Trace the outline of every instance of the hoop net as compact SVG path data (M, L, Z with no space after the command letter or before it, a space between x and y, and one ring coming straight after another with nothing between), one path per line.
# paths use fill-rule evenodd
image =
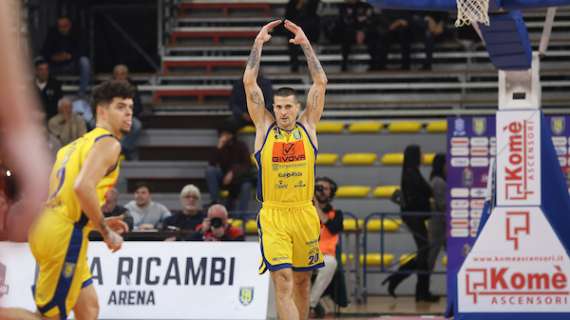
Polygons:
M456 27L460 27L462 26L469 25L474 22L484 23L485 25L489 25L489 18L488 14L489 4L489 0L457 0L457 19L455 23Z

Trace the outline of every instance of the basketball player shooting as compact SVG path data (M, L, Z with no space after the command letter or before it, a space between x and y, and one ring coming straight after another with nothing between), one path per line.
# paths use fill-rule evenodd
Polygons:
M280 88L274 94L273 114L266 110L262 92L256 81L258 75L263 44L271 39L270 32L283 22L279 20L269 23L262 28L255 39L244 74L243 79L247 100L248 111L256 128L255 155L259 170L257 197L263 203L258 218L258 226L262 258L260 273L269 270L275 287L277 311L280 319L307 319L309 310L310 276L312 270L323 266L323 257L319 249L320 224L318 215L312 201L314 196L315 162L318 146L317 142L316 127L323 112L327 78L323 69L309 41L301 28L288 20L284 21L284 27L292 33L293 37L289 42L302 47L313 83L307 95L305 111L301 112L301 105L294 90L290 88Z

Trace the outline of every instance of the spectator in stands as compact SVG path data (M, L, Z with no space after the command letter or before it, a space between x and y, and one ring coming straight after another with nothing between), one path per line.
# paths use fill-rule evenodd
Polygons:
M422 66L422 70L431 70L432 66L433 54L435 43L443 40L449 36L449 31L446 27L448 16L448 12L419 12L413 15L412 26L413 33L418 39L424 43L424 47L426 58Z
M233 202L238 201L237 211L247 211L255 174L252 169L250 154L247 146L244 142L237 140L236 129L232 124L226 123L219 130L219 138L216 150L212 153L206 173L207 184L212 203L219 203L220 195L220 189L226 189L230 192L226 204L229 210L233 210L236 208Z
M118 204L118 192L116 188L109 189L105 195L105 202L102 207L102 211L105 217L119 217L129 226L129 230L133 230L133 217L129 214L129 210L125 207Z
M48 120L48 131L60 141L62 146L67 144L85 134L86 130L85 122L82 117L72 112L72 103L71 99L64 97L59 100L58 105L58 114Z
M181 190L180 197L180 202L183 210L173 212L173 215L165 219L163 225L164 229L173 230L181 230L192 231L196 230L196 227L202 223L205 217L204 213L201 209L201 194L199 189L194 184L188 184Z
M317 275L311 289L310 296L310 310L312 319L316 317L320 318L324 317L325 311L319 300L329 285L335 273L338 263L336 257L336 250L339 239L339 235L343 228L343 215L342 211L334 208L330 203L334 198L337 188L336 183L331 179L327 177L317 177L315 180L315 207L319 216L321 228L319 243L320 249L324 256L325 267L316 270Z
M151 196L150 189L148 185L141 183L136 186L134 196L135 199L131 201L125 206L133 217L134 221L134 231L147 231L160 229L164 220L171 215L170 211L162 204L152 201Z
M79 96L85 98L90 80L91 69L84 40L86 37L73 27L71 20L67 17L60 17L57 21L57 26L49 30L43 45L42 52L43 57L47 60L53 73L58 74L71 73L75 73L79 72L80 79Z
M129 70L127 66L123 64L119 64L114 67L113 72L113 80L126 81L133 86L135 93L133 99L133 112L132 125L129 134L124 136L121 142L123 154L124 154L127 160L133 160L137 159L137 151L136 146L142 130L142 124L140 120L140 117L143 110L141 99L135 83L129 77Z
M93 111L88 101L82 98L78 98L72 101L72 109L74 113L82 117L86 124L87 130L92 130L95 126L95 119L93 116Z
M184 240L193 241L243 241L245 238L242 230L229 224L228 219L228 214L227 210L223 205L215 204L208 209L207 217L199 227L199 231L192 234Z
M420 171L421 155L421 151L419 145L410 145L405 148L401 185L401 203L402 219L412 233L413 238L417 248L416 258L410 260L403 265L394 273L385 279L382 284L388 283L388 290L389 294L395 297L395 290L400 283L410 275L410 271L414 270L418 270L418 280L416 286L415 295L416 301L435 302L439 301L439 297L432 295L429 290L430 280L428 265L429 243L426 222L430 216L418 214L430 212L430 199L432 196L432 191L430 185L423 177Z
M43 111L45 114L45 118L46 122L58 113L58 102L62 97L62 90L61 83L50 75L49 66L47 61L41 57L37 57L34 62L35 68L35 85L37 88L43 107Z
M413 38L411 23L412 15L407 11L383 10L382 13L383 17L386 21L387 25L386 31L380 34L379 44L379 51L378 68L383 69L386 67L388 55L391 46L394 42L398 42L400 46L401 58L401 70L409 70L411 61L410 57L411 51L411 45Z
M320 0L289 0L286 7L285 18L293 22L303 29L309 41L318 44L320 32L320 19L317 13L317 8L318 10ZM291 72L298 72L299 68L299 62L298 57L301 52L300 46L289 43L289 52L291 64Z
M242 79L238 79L233 84L233 85L229 101L229 109L231 110L233 119L236 129L238 129L246 125L251 125L252 121L247 109L246 99L244 85ZM265 78L260 70L257 80L257 82L262 91L263 96L266 104L266 108L271 112L273 108L273 92L272 83L269 79Z
M373 24L374 10L370 4L356 0L345 0L347 1L339 6L339 20L337 21L333 32L341 43L342 59L342 63L341 68L343 72L348 70L349 55L351 47L355 44L361 45L366 44L371 60L369 69L376 69L376 64L375 62L378 58L378 37Z
M430 175L430 182L433 193L433 210L434 214L431 217L428 224L428 232L430 243L430 248L428 256L428 267L431 272L434 269L435 263L442 247L446 246L446 196L447 192L446 173L446 159L445 154L439 153L434 158L432 165L432 171Z

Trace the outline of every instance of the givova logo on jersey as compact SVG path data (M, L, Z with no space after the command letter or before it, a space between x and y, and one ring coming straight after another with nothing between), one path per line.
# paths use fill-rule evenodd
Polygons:
M294 142L289 143L281 142L275 142L273 147L272 154L272 162L289 162L302 161L306 159L305 150L304 145L302 139Z

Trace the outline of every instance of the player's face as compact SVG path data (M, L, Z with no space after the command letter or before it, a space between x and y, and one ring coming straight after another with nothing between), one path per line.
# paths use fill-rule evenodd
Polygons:
M130 98L122 98L114 97L107 109L108 114L107 116L107 120L113 132L119 132L123 135L129 134L131 127L132 123L133 109L133 100Z
M292 96L281 97L283 96L274 96L274 111L275 117L278 127L285 129L292 129L294 126L298 116L300 110L300 106L295 96L291 95Z

